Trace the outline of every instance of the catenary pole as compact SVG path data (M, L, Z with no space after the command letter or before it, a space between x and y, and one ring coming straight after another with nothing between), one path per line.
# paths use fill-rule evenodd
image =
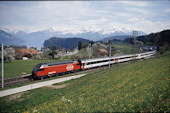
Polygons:
M1 45L1 50L2 48L1 55L1 61L2 67L1 65L2 73L1 71L2 76L0 77L2 77L1 81L2 79L1 84L2 82L2 88L4 88L4 57L3 53L4 47L2 43Z
M111 52L111 43L109 46L109 67L110 69L110 64Z
M91 54L90 56L91 52L90 43L89 46L89 60L90 58Z

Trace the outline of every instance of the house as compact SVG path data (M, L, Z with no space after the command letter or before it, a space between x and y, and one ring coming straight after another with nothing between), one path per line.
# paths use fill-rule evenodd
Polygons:
M99 49L98 51L100 55L104 56L108 54L107 50L103 49Z
M17 49L15 50L16 54L16 59L22 59L23 57L32 58L39 54L37 50L33 48L29 48L31 49Z
M140 46L141 51L144 51L142 50L147 51L152 51L157 49L157 47L152 45L147 45L143 46Z

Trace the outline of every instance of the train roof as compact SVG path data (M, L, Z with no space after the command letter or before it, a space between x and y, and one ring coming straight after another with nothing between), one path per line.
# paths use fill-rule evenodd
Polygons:
M44 63L50 66L51 65L56 65L65 64L74 63L76 61L61 61L57 62L54 62Z
M134 54L128 54L130 55L126 55L116 56L106 57L100 58L86 59L81 60L82 63L87 62L85 63L89 62L93 62L97 61L106 60L117 58L127 57L136 55Z
M68 64L77 62L78 61L70 60L68 61L63 61L55 62L41 63L41 67L39 68L44 68L45 67L57 65Z
M138 53L134 54L130 54L117 56L106 57L100 58L86 59L81 60L82 63L87 62L85 63L89 62L93 62L97 61L106 60L117 58L119 58L130 57L144 54L148 54L156 52L157 51L149 51L151 52Z
M149 51L151 52L138 53L134 54L130 54L118 56L105 57L101 58L85 59L81 60L82 63L94 62L99 61L112 59L119 58L130 57L144 54L148 54L156 52L157 51Z

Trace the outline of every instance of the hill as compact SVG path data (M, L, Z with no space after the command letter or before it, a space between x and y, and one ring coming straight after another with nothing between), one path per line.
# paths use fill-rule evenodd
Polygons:
M140 36L137 38L138 40L143 42L146 43L151 43L155 45L163 46L164 43L168 43L170 46L170 37L169 39L170 35L170 30L166 30L156 33L152 33L148 35L144 36Z
M159 59L155 58L137 62L137 61L129 64L123 65L115 65L109 69L94 71L83 77L75 80L75 79L61 84L66 86L65 88L57 89L50 87L46 87L40 88L25 92L20 94L21 96L16 95L17 98L11 98L15 95L0 98L0 105L1 109L0 112L53 112L143 112L169 112L169 82L168 78L169 74L169 52L167 55Z
M1 43L8 46L11 45L24 45L25 43L26 42L14 36L13 35L2 30L0 30L0 45Z
M71 38L61 38L53 37L47 40L45 40L44 45L44 47L47 47L53 45L59 46L66 49L71 49L73 47L77 47L80 40L81 41L83 45L83 43L87 43L91 40L87 40L82 38L75 38L77 37Z
M148 35L142 36L137 37L137 40L140 41L141 41L145 44L150 45L154 45L158 47L158 51L161 47L162 48L166 50L168 50L170 47L170 30L165 30L160 32L154 33L152 33ZM133 39L131 38L127 38L123 41L126 42L133 44Z
M31 112L34 108L41 112L46 108L47 112L61 112L59 111L66 112L66 111L73 112L130 112L138 112L147 110L156 112L159 111L168 111L168 91L169 87L168 82L168 78L169 63L167 62L170 58L164 58L162 59L153 59L141 62L137 62L127 65L115 69L113 68L107 71L103 71L95 72L86 78L74 83L73 83L61 91L61 89L59 94L55 95L54 99L49 100L49 102L45 102L32 108L27 111Z

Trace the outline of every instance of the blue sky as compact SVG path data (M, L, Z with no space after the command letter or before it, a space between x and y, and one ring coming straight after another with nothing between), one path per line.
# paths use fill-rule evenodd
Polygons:
M156 1L146 1L148 0L141 1L137 1L131 0L133 1L52 1L24 1L26 2L18 1L0 1L0 28L7 28L12 31L16 30L20 30L28 32L32 32L41 30L45 30L50 28L57 31L70 32L77 33L83 30L90 31L96 31L100 32L101 31L104 33L108 33L112 32L116 30L126 31L135 30L142 31L148 33L161 31L165 29L170 29L170 0Z

